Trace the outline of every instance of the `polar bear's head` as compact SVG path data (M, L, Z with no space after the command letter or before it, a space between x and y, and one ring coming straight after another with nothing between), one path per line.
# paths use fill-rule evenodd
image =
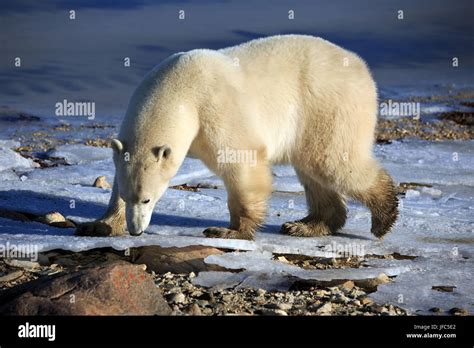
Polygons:
M114 151L114 160L116 171L116 178L120 197L124 200L126 207L126 219L128 231L132 235L139 235L143 233L149 225L154 207L168 186L169 181L174 175L176 171L172 158L171 149L168 145L157 146L146 149L141 148L138 152L132 149L128 152L126 145L116 138L112 142L112 147Z

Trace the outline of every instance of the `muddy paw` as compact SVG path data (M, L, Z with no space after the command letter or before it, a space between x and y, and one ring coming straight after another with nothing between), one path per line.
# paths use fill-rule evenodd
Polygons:
M80 236L91 236L95 237L116 236L120 236L125 234L125 227L102 220L97 221L89 222L78 225L76 229L75 235Z
M293 236L304 237L308 237L323 236L331 234L331 232L329 228L326 224L322 222L312 223L307 223L296 221L294 222L287 222L282 225L281 232Z
M252 240L253 236L252 235L243 233L236 230L228 229L230 228L218 227L210 227L203 231L204 235L209 238L214 238L235 239L239 239Z

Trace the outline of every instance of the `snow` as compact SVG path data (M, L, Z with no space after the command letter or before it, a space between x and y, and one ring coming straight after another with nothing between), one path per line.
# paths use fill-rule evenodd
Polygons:
M359 279L377 277L381 272L395 278L371 295L374 299L403 307L413 312L426 313L433 307L445 308L460 307L473 311L472 289L474 285L472 278L474 247L473 227L474 223L474 158L472 141L431 142L410 140L376 147L376 154L397 182L422 183L433 187L416 186L400 197L400 217L392 232L381 241L370 235L370 213L356 202L348 202L349 216L345 227L338 235L315 238L295 238L278 233L283 222L302 218L306 211L305 197L293 169L287 166L273 167L274 193L269 202L269 212L263 229L256 234L255 241L212 239L203 238L202 231L209 226L227 226L229 215L226 205L227 197L221 180L213 174L198 160L187 158L170 185L199 184L204 188L197 192L168 189L156 207L147 233L138 237L127 236L110 238L88 237L75 237L72 229L61 229L34 222L23 222L0 218L0 244L33 244L41 251L60 249L79 251L103 247L112 247L118 250L147 245L173 246L206 245L234 250L233 252L207 258L206 262L218 264L229 269L245 269L241 272L201 272L195 280L199 284L218 287L260 287L268 289L287 289L294 279L330 280L335 279ZM76 222L88 221L99 217L104 213L111 191L92 187L95 178L104 174L109 182L113 182L114 170L110 150L93 148L83 145L67 145L58 147L54 154L67 160L72 165L34 170L30 162L22 174L23 180L8 167L7 171L0 172L0 208L41 214L56 210ZM273 259L274 254L298 254L325 258L354 256L360 253L368 256L367 267L352 269L305 270ZM413 259L377 259L370 256L398 254L417 257ZM432 290L432 286L455 285L453 292ZM0 151L0 163L9 163L9 151ZM11 148L4 141L1 146Z
M39 166L31 160L23 157L19 154L11 149L20 146L19 142L8 140L0 140L0 177L2 180L10 180L14 179L13 172L15 170L20 170L31 169Z
M91 146L85 146L81 144L69 144L60 146L49 154L50 157L59 158L64 158L67 164L76 164L94 161L109 159L112 157L112 149L108 148L104 148Z

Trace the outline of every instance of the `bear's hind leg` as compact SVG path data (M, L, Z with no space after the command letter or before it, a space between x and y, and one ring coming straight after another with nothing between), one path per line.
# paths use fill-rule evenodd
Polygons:
M118 185L115 179L112 194L107 210L104 216L96 221L88 222L78 225L75 234L81 236L94 236L98 237L109 236L120 236L125 234L126 230L125 207L125 202L120 197L118 190Z
M332 234L344 226L347 216L347 212L344 201L341 195L329 188L321 184L316 180L302 173L298 172L298 176L305 189L305 194L309 212L305 218L292 222L287 222L282 225L281 231L286 234L294 236L307 237L322 236Z
M398 216L398 204L397 191L394 183L391 177L384 169L375 167L376 173L375 179L372 185L367 189L363 191L357 191L349 193L352 197L360 201L368 207L371 212L372 218L372 222L371 233L378 238L381 238L390 231L392 227L395 223Z
M231 219L229 228L219 227L209 227L203 232L206 237L253 240L255 231L257 230L263 221L266 213L267 200L272 191L271 172L269 164L260 160L255 166L237 164L232 166L223 176L228 194L228 205Z

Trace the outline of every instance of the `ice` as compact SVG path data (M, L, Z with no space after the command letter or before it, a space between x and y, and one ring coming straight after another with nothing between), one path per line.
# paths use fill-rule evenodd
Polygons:
M474 291L473 293L474 281L473 276L474 262L470 259L457 258L438 260L431 258L424 258L420 257L413 261L413 270L398 275L393 283L382 285L378 287L378 291L369 296L375 300L389 303L403 307L412 313L427 315L432 313L429 309L436 308L440 308L443 313L447 313L450 309L457 307L466 309L472 314L474 310ZM449 287L453 287L451 292ZM448 287L446 290L442 287Z
M170 185L199 184L204 187L197 192L168 189L155 208L151 224L146 233L139 237L124 236L111 238L75 237L73 229L56 228L39 223L0 219L0 244L33 244L41 251L60 249L79 251L110 246L118 250L147 245L174 246L207 245L236 251L207 258L206 262L218 264L232 270L245 269L241 272L202 272L195 280L200 284L217 287L260 287L268 289L287 289L294 279L330 280L335 279L359 279L385 273L394 277L392 282L382 286L372 296L379 301L392 303L414 312L426 313L430 307L472 307L472 259L474 255L474 178L474 159L472 141L431 142L411 140L376 147L376 154L397 182L425 184L433 187L416 186L400 198L400 216L392 232L381 241L370 235L370 215L367 209L352 201L348 201L349 215L345 228L337 235L314 238L296 238L279 233L282 223L302 218L306 213L306 203L302 188L292 168L287 166L273 166L274 192L269 202L268 216L261 231L256 234L254 241L203 238L202 230L210 226L228 226L227 195L221 181L196 159L187 159ZM102 153L84 145L72 147L59 147L57 153L78 164L39 169L26 168L24 173L15 174L12 170L0 172L0 208L42 214L55 210L76 222L90 221L104 214L111 191L92 187L94 179L104 174L109 182L113 181L114 167L109 150ZM273 259L278 254L295 254L326 258L355 256L360 253L368 256L367 267L342 269L307 270ZM452 293L444 293L431 288L445 285L456 286ZM402 255L394 259L374 259L371 255ZM403 294L404 302L398 303L398 294ZM74 161L73 154L84 157Z
M442 191L438 189L436 189L429 187L422 187L421 189L421 193L428 195L434 198L440 198L442 195Z
M31 169L39 166L30 159L25 158L16 152L12 150L12 148L19 147L20 143L14 141L6 140L0 140L0 176L5 179L10 180L14 177L10 174L12 174L12 170L20 170Z
M61 158L65 159L66 163L71 164L77 164L86 162L103 160L108 159L112 157L112 148L105 148L90 146L85 146L81 144L69 144L67 145L63 145L52 151L49 154L50 157Z
M446 185L457 185L455 184L474 186L473 164L474 162L474 140L464 141L454 141L432 142L417 140L402 141L393 141L389 146L376 145L376 155L381 161L384 167L396 178L398 182L411 182Z
M228 269L244 269L248 272L240 273L240 281L247 281L247 286L251 283L255 283L255 277L264 274L271 274L273 279L275 277L279 280L265 283L260 280L255 284L268 290L282 290L283 283L287 285L286 291L292 284L291 279L297 278L307 280L317 280L322 281L360 279L376 278L382 273L392 276L397 275L410 269L408 266L398 266L382 268L331 269L325 270L308 270L272 259L273 253L263 250L256 250L243 253L239 252L228 253L221 255L214 255L208 256L205 260L206 263L218 265ZM220 287L218 280L218 275L212 273L209 275L202 271L194 281L197 285ZM223 275L225 281L228 281L228 275Z
M408 189L405 194L405 199L410 200L418 198L420 196L420 192L416 190L410 189Z

